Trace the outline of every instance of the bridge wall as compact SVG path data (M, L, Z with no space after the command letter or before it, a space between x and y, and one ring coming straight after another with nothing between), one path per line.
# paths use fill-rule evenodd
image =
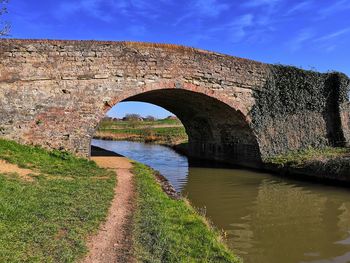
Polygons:
M321 147L334 144L334 139L343 136L343 141L349 142L349 105L329 100L329 90L335 90L339 98L343 98L339 92L342 85L333 80L329 81L329 75L299 70L294 68L270 65L253 61L185 47L169 45L117 42L71 41L27 40L0 40L0 136L28 144L38 144L45 147L66 150L85 156L89 154L90 141L100 120L111 107L117 103L132 97L137 100L148 100L182 115L183 122L190 134L190 142L193 155L228 161L235 160L239 157L258 161L261 157L310 146ZM179 99L188 104L187 111L181 111L183 104L168 102L176 100L175 92L164 93L164 100L146 96L134 97L140 94L160 90L182 90L214 99L208 104L195 102L195 96L184 96ZM196 136L207 129L212 137ZM303 76L302 80L293 78L294 74ZM337 116L338 122L333 122L333 116ZM349 79L345 76L345 83Z
M347 76L343 75L340 75L339 84L340 82L340 94L341 94L339 102L340 102L340 113L341 125L341 129L343 133L345 144L348 147L350 147L350 80Z
M349 78L343 74L335 72L324 74L312 71L308 71L288 66L276 65L271 67L270 73L265 84L264 88L254 93L255 103L252 109L252 119L254 129L259 135L261 151L267 155L272 155L282 153L288 150L301 149L311 147L318 148L328 146L344 146L349 143L349 130L348 126L349 114L348 100L346 96L349 85Z

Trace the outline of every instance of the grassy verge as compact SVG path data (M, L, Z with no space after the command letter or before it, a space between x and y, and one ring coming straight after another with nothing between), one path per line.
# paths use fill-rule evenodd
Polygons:
M222 242L217 232L210 227L203 217L202 217L184 200L174 200L169 198L161 189L155 178L151 169L141 164L135 163L134 170L137 192L137 204L134 221L134 240L136 259L140 262L184 262L188 263L193 262L240 262L226 247Z
M342 148L329 147L321 149L315 149L311 148L299 151L290 152L286 154L274 156L263 161L266 163L270 163L278 165L288 165L292 167L299 167L304 165L310 162L316 161L321 162L326 162L332 159L340 158L350 156L350 148Z
M186 142L188 139L185 129L179 120L167 120L145 121L115 121L105 120L101 122L101 123L94 137L98 139L117 140L141 141L146 142L150 142L169 145L172 145L184 142Z
M113 197L115 182L115 175L111 172L100 168L93 162L83 159L76 158L69 154L56 151L49 152L40 148L20 145L10 141L0 140L0 158L10 163L16 164L20 167L32 169L36 174L31 181L25 181L15 174L0 174L0 262L74 262L86 253L85 239L90 234L97 230L100 223L106 217L109 205Z

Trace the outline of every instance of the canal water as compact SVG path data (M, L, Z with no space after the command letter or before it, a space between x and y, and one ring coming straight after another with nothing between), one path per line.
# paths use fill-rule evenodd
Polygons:
M227 235L227 242L231 249L243 259L245 263L346 263L350 262L350 193L348 189L286 179L267 174L241 169L232 169L197 167L190 167L187 158L164 146L154 145L135 142L93 140L93 145L118 153L148 165L162 173L173 185L176 189L189 199L194 206L201 209L217 228L224 230Z

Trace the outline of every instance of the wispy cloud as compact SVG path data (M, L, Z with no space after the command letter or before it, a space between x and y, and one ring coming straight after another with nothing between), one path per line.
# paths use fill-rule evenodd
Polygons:
M112 9L119 11L117 12L123 15L128 15L129 13L130 4L129 1L123 0L110 0L110 5L114 8Z
M331 41L345 34L350 33L350 28L344 28L346 29L339 30L335 32L321 36L321 37L315 39L316 42L322 42Z
M281 11L283 0L249 0L240 5L240 6L243 11L249 10L249 14L250 13L254 15L254 25L250 25L244 29L245 35L249 35L248 39L259 42L264 41L272 35L268 36L265 34L268 32L270 33L275 30L275 25L281 21Z
M114 19L117 15L121 15L129 17L143 17L149 19L155 19L159 17L159 15L163 14L162 4L169 4L168 0L161 0L157 2L152 2L145 0L72 0L70 1L64 1L60 3L58 7L55 11L55 16L58 18L64 19L68 16L75 14L78 12L82 12L99 20L108 22Z
M314 5L313 1L304 1L297 4L290 8L289 9L286 14L286 15L290 15L303 11L309 10L313 8L314 6Z
M346 39L345 35L350 33L350 28L346 28L330 33L320 36L314 39L314 43L318 45L320 49L327 51L325 52L330 52L336 50L336 49L340 44L344 43L344 39Z
M350 9L350 1L346 0L335 1L329 2L329 4L325 7L319 10L318 13L321 18L325 18L332 15L337 14L337 13L346 11Z
M241 5L244 7L252 8L264 6L273 6L279 3L282 0L249 0L243 3L245 4Z
M193 8L203 16L215 17L219 15L224 11L228 9L229 9L229 5L225 3L220 3L216 0L194 0L193 4Z
M164 10L164 4L168 4L170 3L166 0L156 1L153 2L145 0L113 0L115 3L115 1L119 2L120 1L125 2L128 4L123 4L127 6L126 11L125 13L129 16L139 16L150 19L156 19L163 14Z
M339 43L339 38L345 35L350 33L350 28L345 28L337 31L322 35L316 34L311 28L300 31L298 35L292 39L289 43L289 48L293 51L295 51L305 47L313 47L317 49L324 50L329 52L335 50Z
M308 42L312 41L315 35L313 31L309 28L301 31L291 40L289 41L288 46L290 50L295 51L299 50L300 49Z
M111 17L109 13L103 11L101 7L101 4L103 4L103 0L81 0L77 1L61 2L58 8L54 11L54 15L58 18L60 19L64 19L68 16L75 14L76 12L80 12L80 11L85 13L88 15L100 20L105 21L107 22L112 20L112 15Z
M245 14L234 19L229 23L224 24L209 29L208 32L209 34L226 33L226 35L231 41L232 42L236 42L240 41L246 36L249 29L254 23L254 15L252 14Z
M242 40L246 35L249 28L250 27L253 25L254 15L250 14L247 14L240 17L233 21L230 25L231 39L235 42Z
M230 8L230 5L229 5L225 3L219 3L218 0L191 0L185 8L185 11L183 15L177 18L173 25L176 26L180 24L188 19L198 19L211 18L215 18L222 14L222 13Z
M281 8L280 4L282 0L250 0L236 6L240 9L242 15L234 16L232 17L230 22L223 23L210 28L207 32L210 34L225 35L228 41L235 43L241 42L260 43L264 42L272 37L271 32L275 31L275 27L282 18L279 9Z

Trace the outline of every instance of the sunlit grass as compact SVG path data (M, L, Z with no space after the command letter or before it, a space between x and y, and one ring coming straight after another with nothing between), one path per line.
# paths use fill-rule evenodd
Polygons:
M285 154L275 156L267 158L264 161L267 163L271 163L281 165L301 166L308 162L313 161L326 161L330 159L341 157L348 156L350 155L350 148L327 147L327 148L318 149L310 148L298 151L292 151Z
M38 174L30 182L21 180L17 175L0 174L0 262L74 262L86 253L86 237L97 230L99 225L105 218L114 193L115 179L114 173L100 168L93 162L75 157L69 154L56 151L49 152L40 148L20 145L10 141L0 140L0 158L22 167L30 168Z
M186 131L184 127L179 120L165 119L164 120L148 121L119 121L103 120L100 125L94 138L102 139L117 140L124 140L137 141L150 142L170 145L177 144L182 142L186 142L188 138Z
M213 229L209 225L185 200L174 200L168 197L157 183L151 169L141 164L135 163L134 169L137 192L137 204L134 221L134 239L136 259L140 262L199 262L240 262L239 259L232 254L223 243L218 233Z

